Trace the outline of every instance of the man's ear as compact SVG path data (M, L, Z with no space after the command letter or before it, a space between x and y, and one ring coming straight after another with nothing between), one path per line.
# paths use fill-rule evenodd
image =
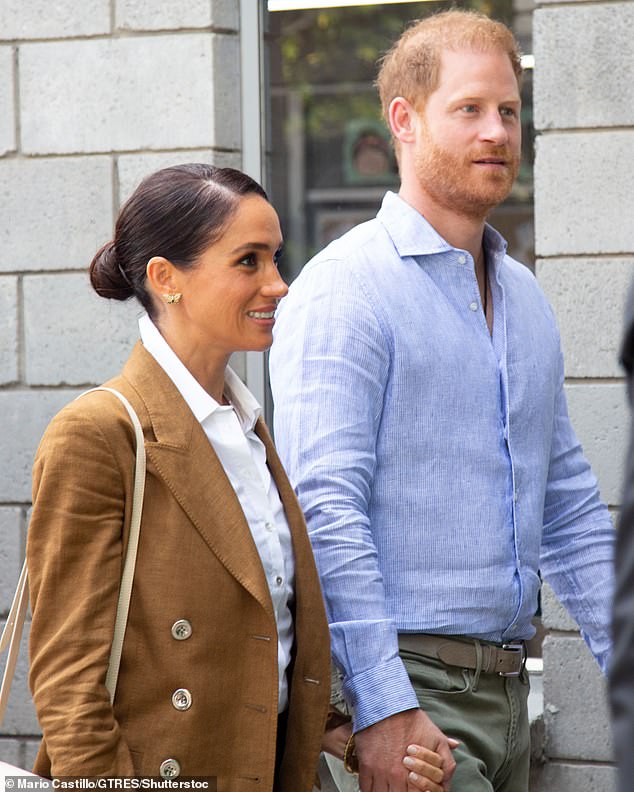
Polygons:
M419 121L419 114L407 99L399 96L393 99L390 104L388 110L388 119L390 128L394 138L402 143L411 143L415 142L417 125Z

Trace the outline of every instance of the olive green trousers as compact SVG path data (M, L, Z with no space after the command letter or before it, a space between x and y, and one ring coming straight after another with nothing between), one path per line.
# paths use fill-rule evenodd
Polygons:
M528 792L530 755L529 726L527 703L529 688L527 671L523 671L520 677L501 677L496 674L483 674L479 669L471 670L448 666L438 660L404 650L401 655L421 707L446 735L461 741L453 753L457 766L451 782L451 792ZM342 763L328 755L321 764L322 792L356 792L358 787L357 777L345 773ZM333 690L333 700L341 701L339 691Z
M527 671L523 671L519 677L506 677L447 666L440 661L409 652L400 652L421 707L446 735L460 741L460 746L454 750L454 757L457 764L451 786L452 792L528 792L530 754L530 739L527 703L529 688Z

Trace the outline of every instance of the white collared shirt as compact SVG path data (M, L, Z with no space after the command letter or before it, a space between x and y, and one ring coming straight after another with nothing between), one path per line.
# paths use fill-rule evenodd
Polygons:
M201 425L220 461L237 495L261 559L271 596L277 624L279 688L278 712L283 712L288 704L288 684L286 670L290 661L294 634L292 616L289 608L294 595L294 560L290 530L277 488L267 467L265 447L253 429L262 409L257 401L229 366L225 371L225 395L230 402L229 406L221 405L206 392L172 350L148 315L144 313L139 320L140 335L144 346L170 378Z

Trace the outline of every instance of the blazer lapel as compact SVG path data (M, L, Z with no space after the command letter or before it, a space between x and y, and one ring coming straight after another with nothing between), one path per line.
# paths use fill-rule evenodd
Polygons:
M154 359L139 342L135 348L122 373L134 388L146 407L155 439L150 441L146 433L146 452L149 460L211 550L226 568L261 604L274 617L271 599L262 564L245 517L235 492L218 458L202 428L173 383Z

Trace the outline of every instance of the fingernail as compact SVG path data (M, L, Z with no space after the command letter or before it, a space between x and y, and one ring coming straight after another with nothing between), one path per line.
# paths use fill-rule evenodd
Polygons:
M417 746L412 744L407 747L407 753L411 755L416 755L417 751Z
M419 777L418 774L414 773L415 772L410 772L408 777L410 778L408 779L414 782L417 781Z
M453 738L448 738L448 741L451 747L457 747L459 744L460 746L460 741L457 740Z
M408 767L414 767L416 764L414 759L410 757L405 757L403 760L403 764Z

